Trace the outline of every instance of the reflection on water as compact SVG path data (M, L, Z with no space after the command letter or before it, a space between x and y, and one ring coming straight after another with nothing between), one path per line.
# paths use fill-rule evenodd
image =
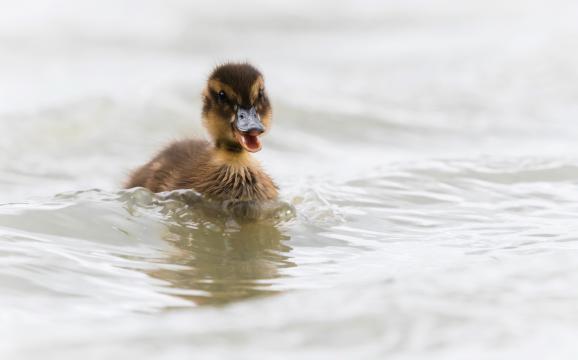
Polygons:
M280 277L279 268L294 267L294 263L290 261L289 253L292 249L287 243L290 238L282 228L286 225L286 221L294 217L294 210L291 205L281 202L267 204L261 209L262 217L259 221L236 218L237 213L222 209L221 204L207 201L192 191L178 191L156 195L144 189L133 189L121 193L127 211L133 215L141 207L150 206L160 208L168 231L161 236L164 240L174 245L174 251L169 252L170 256L162 261L166 263L181 266L177 268L155 270L148 272L151 276L169 282L174 288L179 290L179 295L198 304L220 304L255 296L276 293L270 289L273 280Z
M153 271L150 275L168 281L177 289L189 289L202 292L187 297L199 304L219 304L263 294L275 293L269 289L272 281L280 276L279 268L296 266L288 259L291 248L287 243L289 237L273 224L252 223L225 229L209 221L202 221L195 224L177 224L169 227L169 231L164 238L175 245L176 251L166 261L173 264L185 265L189 269L176 271L168 270Z

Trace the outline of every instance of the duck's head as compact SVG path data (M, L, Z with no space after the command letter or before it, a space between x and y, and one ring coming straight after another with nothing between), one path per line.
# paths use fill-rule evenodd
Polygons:
M259 137L267 131L270 125L272 113L271 105L265 91L263 77L257 69L247 63L229 63L217 67L210 76L203 94L203 120L208 131L217 148L232 152L241 153L245 151L256 152L261 149L261 142Z

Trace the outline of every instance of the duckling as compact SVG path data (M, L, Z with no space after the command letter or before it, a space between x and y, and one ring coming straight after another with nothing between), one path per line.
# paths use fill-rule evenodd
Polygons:
M272 115L272 108L264 86L263 75L252 65L244 63L228 63L215 68L208 80L203 95L202 121L209 135L210 141L195 139L182 140L170 144L150 161L133 172L126 184L126 188L143 187L153 192L160 192L181 189L192 189L212 200L225 201L245 201L258 203L276 199L278 195L278 188L270 176L265 173L258 162L250 155L261 150L262 146L260 138L270 127Z

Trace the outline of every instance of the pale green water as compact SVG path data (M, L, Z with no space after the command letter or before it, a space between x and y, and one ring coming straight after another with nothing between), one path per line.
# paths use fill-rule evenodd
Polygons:
M575 359L578 315L578 226L575 221L578 210L578 47L577 5L570 1L406 1L268 2L263 1L204 3L181 1L102 1L98 3L29 0L13 4L4 2L0 22L0 359L108 359L273 358L518 359ZM227 59L248 59L262 68L274 103L274 125L258 158L280 185L283 200L296 209L259 223L239 225L222 218L212 218L178 199L193 194L154 195L142 190L120 191L128 172L173 138L203 134L199 124L200 94L206 76L214 64Z

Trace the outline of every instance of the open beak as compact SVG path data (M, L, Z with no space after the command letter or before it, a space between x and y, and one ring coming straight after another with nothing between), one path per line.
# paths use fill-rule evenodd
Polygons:
M261 148L261 144L259 137L265 130L265 129L256 110L253 106L251 109L247 109L239 108L234 123L234 133L236 138L244 149L250 152L258 152Z

